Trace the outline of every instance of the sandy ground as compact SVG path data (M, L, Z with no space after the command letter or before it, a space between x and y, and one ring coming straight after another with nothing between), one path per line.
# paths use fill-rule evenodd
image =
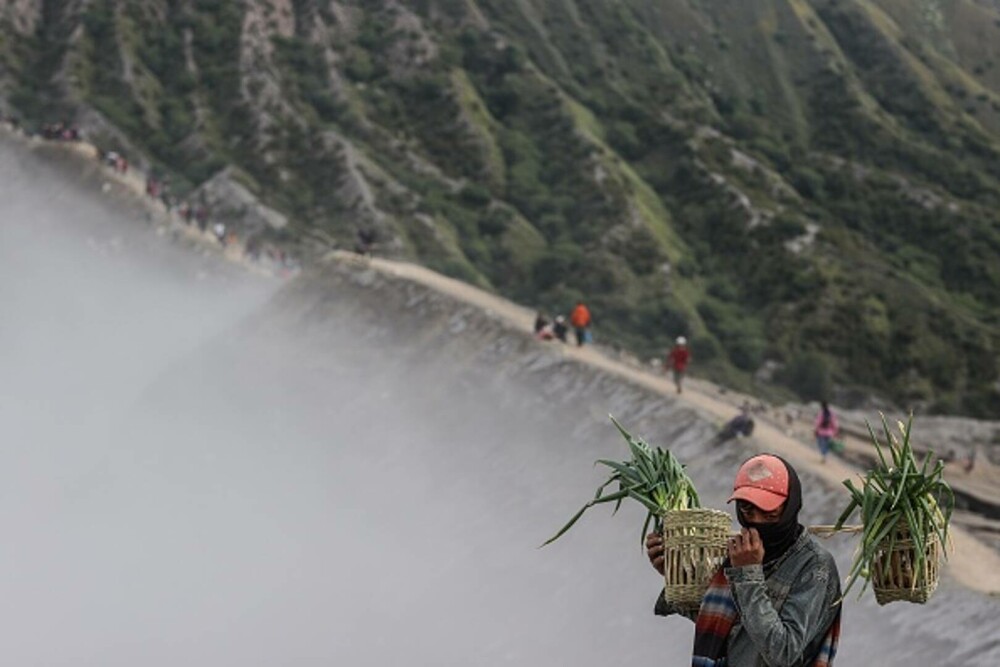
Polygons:
M383 273L419 283L475 306L525 331L531 331L536 312L457 280L449 278L417 265L378 258L362 259L350 253L335 251L327 257L332 260L364 264ZM787 434L785 430L766 420L758 419L753 437L763 449L783 456L801 470L806 470L835 488L842 488L842 480L861 474L861 470L833 457L823 464L815 447ZM1000 596L1000 554L954 525L951 532L953 545L946 568L947 574L966 587L989 595ZM675 389L669 378L611 359L596 348L565 345L561 349L567 357L593 366L665 395L674 395ZM719 390L709 383L688 378L685 383L685 391L677 398L719 423L727 421L735 414L733 399L725 400ZM861 443L854 441L851 445L860 447Z

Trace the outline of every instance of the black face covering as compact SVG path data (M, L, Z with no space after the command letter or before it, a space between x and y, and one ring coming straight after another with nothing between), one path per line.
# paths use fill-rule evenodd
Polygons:
M803 528L798 522L798 517L802 504L801 485L796 472L789 463L780 457L774 456L784 464L788 472L789 480L789 494L780 518L778 522L769 524L754 523L746 521L740 512L736 512L738 521L744 528L754 528L758 531L765 549L764 564L777 560L791 547L802 533Z

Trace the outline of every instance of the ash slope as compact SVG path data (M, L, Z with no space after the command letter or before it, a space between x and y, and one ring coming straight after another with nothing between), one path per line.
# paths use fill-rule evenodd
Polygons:
M11 662L74 665L87 661L105 665L387 663L452 665L653 663L686 665L692 630L687 621L654 619L650 609L659 584L637 546L640 515L628 506L613 520L598 511L551 548L535 549L592 492L602 475L589 461L624 453L605 416L609 411L653 442L669 444L690 466L707 505L721 506L731 473L748 450L703 450L713 426L668 400L570 361L483 313L420 287L340 264L321 266L267 300L272 288L233 274L211 260L175 252L146 228L29 154L4 144L0 153L2 295L7 311L0 327L2 419L3 522L8 537L0 577ZM875 608L872 601L849 602L841 662L859 665L877 651L887 666L922 664L997 664L996 633L968 638L967 627L992 628L998 603L952 587L947 580L931 606ZM840 498L805 475L808 523L829 522ZM851 545L833 542L843 568Z

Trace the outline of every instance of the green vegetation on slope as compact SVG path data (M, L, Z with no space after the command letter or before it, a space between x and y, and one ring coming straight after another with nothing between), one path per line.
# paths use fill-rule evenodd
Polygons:
M948 412L995 416L1000 391L1000 11L970 0L917 12L900 0L748 0L732 3L585 0L253 1L243 4L206 0L117 3L95 0L76 16L73 3L49 3L37 34L0 41L14 105L35 118L89 105L98 110L174 177L181 192L233 163L249 174L260 197L291 215L292 237L311 238L314 229L349 246L358 227L374 227L390 251L552 312L565 312L580 297L592 306L600 339L645 356L661 356L674 335L691 336L697 372L762 393L792 390L809 399L838 392L840 401L871 393Z

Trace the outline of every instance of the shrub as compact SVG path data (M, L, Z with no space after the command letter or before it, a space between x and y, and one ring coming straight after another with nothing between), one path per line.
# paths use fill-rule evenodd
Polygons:
M796 166L791 169L789 179L792 185L800 195L809 199L818 200L822 200L825 195L825 182L823 176L817 171L808 167L802 166Z
M692 353L692 357L695 363L707 363L718 359L722 354L721 347L714 337L708 336L698 336L693 338L690 342Z
M607 134L608 141L614 149L626 158L630 160L640 158L647 148L639 139L634 126L627 122L623 121L611 122Z
M464 186L460 193L460 198L464 203L474 207L480 208L489 204L491 200L491 196L489 190L483 186L475 183L471 183Z
M375 65L371 57L368 52L361 49L354 49L348 55L344 69L345 73L350 80L356 82L365 82L369 81L374 77L375 71Z
M532 279L537 289L544 291L550 289L564 282L571 282L583 264L583 251L577 246L569 244L558 244L540 256L532 266Z
M728 338L726 349L729 358L736 367L742 370L750 372L754 371L761 366L766 343L760 338L752 335L743 335Z
M815 401L826 400L830 392L832 384L829 363L825 357L816 352L806 352L793 355L789 362L779 375L778 379L791 389L804 401Z
M495 237L501 235L507 228L512 218L512 213L508 210L499 207L495 207L481 215L478 220L478 229L481 234L488 237Z

